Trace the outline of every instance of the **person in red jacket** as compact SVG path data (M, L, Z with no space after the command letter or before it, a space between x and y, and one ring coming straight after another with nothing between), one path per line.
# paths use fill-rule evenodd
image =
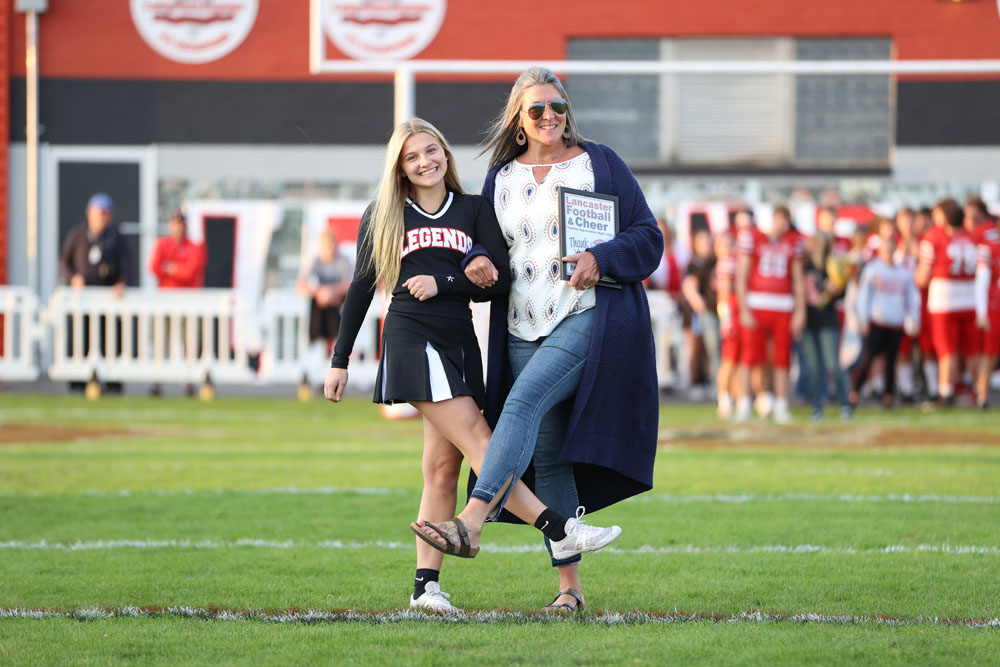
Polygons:
M171 216L168 222L168 235L160 238L155 245L150 261L149 270L156 276L160 289L191 288L199 288L204 286L204 279L206 256L204 245L192 242L186 235L186 218L182 211L176 210ZM161 396L162 388L160 383L154 383L150 391L153 396ZM186 390L189 396L194 394L194 385L188 383ZM181 331L186 327L186 322L182 320Z
M149 267L150 271L157 277L160 288L194 288L203 286L206 260L204 246L190 241L186 235L186 219L182 211L178 210L173 213L168 223L168 235L160 238L154 248Z

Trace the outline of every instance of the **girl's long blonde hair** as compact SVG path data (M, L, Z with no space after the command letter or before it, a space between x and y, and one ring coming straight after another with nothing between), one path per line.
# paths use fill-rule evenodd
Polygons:
M567 147L575 146L586 140L579 132L571 102L561 81L551 70L540 66L534 66L524 71L515 82L510 93L505 107L489 127L487 140L483 149L479 155L492 151L488 169L503 165L517 157L527 149L527 145L519 146L515 139L521 127L521 114L524 95L527 89L534 86L548 84L553 85L567 102L566 125L568 136L562 139Z
M397 126L388 142L384 166L368 228L368 241L372 250L369 259L370 268L374 270L376 282L381 281L390 292L394 289L399 278L404 227L403 213L407 198L415 194L400 166L400 159L406 140L419 133L426 133L434 137L444 150L448 163L444 179L446 189L461 194L463 190L460 183L454 158L449 145L442 134L431 123L416 117Z

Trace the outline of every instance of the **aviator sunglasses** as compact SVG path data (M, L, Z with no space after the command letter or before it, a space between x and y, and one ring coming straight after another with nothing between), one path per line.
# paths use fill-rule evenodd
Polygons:
M528 106L525 111L531 120L538 120L543 115L546 105L550 106L553 112L559 115L565 114L568 109L568 102L564 99L558 98L552 100L548 103L544 102L537 102Z

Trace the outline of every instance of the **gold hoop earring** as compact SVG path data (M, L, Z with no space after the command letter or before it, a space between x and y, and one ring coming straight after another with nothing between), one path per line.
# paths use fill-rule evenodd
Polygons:
M526 136L523 130L523 128L519 128L518 132L515 137L515 141L517 145L522 146L526 144Z

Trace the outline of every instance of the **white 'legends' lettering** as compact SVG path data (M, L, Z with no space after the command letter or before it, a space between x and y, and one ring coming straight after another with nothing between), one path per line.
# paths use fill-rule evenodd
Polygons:
M471 249L473 242L470 236L459 230L451 228L433 227L421 227L423 228L412 229L406 232L405 239L406 243L402 249L401 258L416 250L427 248L442 248L454 250L465 254Z

